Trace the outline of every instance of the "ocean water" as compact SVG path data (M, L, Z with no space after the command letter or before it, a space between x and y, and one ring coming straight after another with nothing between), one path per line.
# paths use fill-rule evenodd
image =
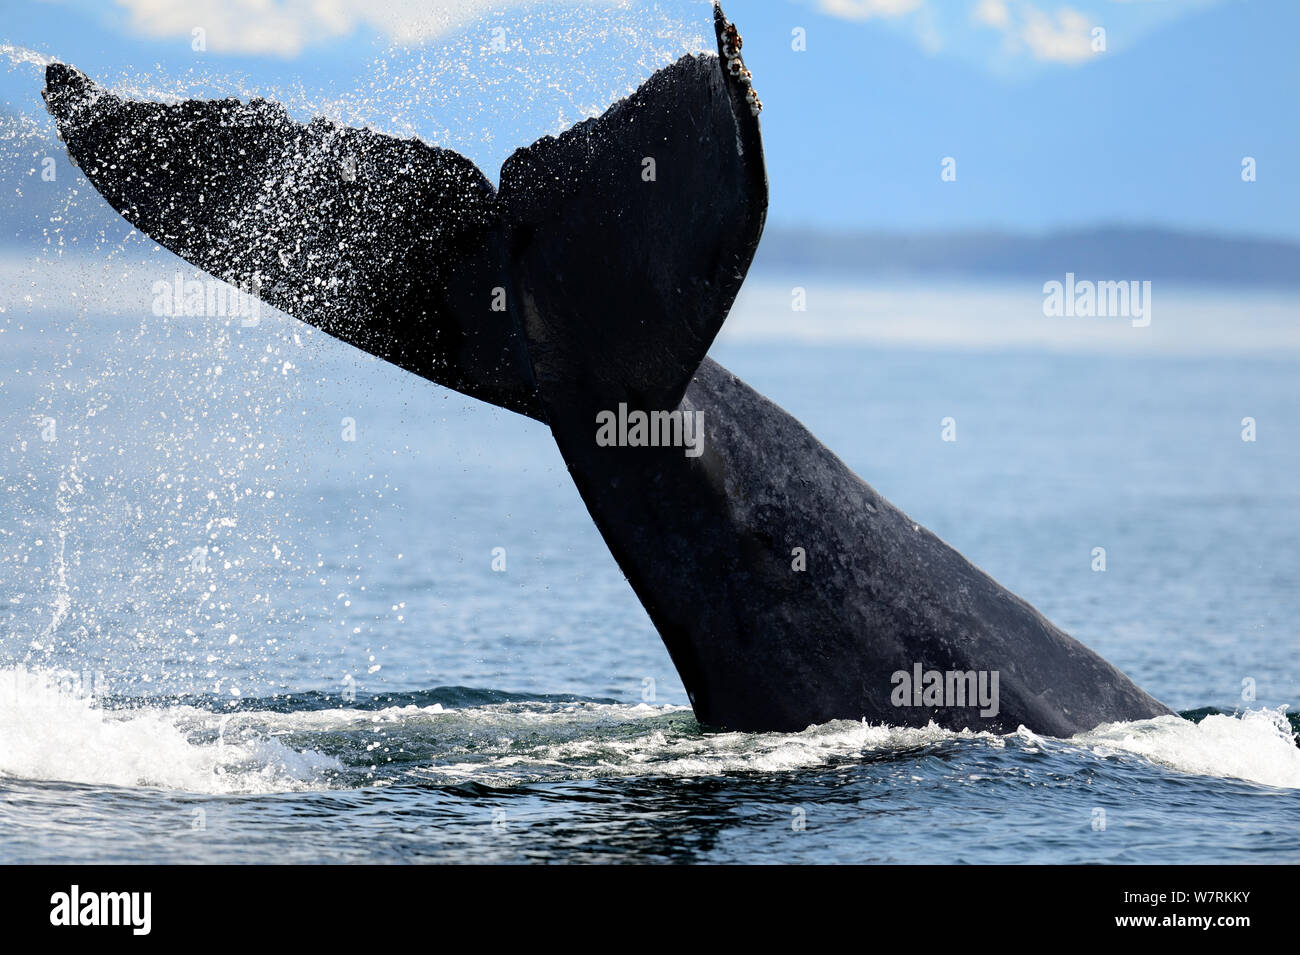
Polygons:
M0 858L6 861L249 862L1300 862L1300 757L1286 713L1300 705L1300 510L1299 301L1294 296L1204 289L1158 290L1149 328L1114 319L1046 319L1037 286L846 285L813 277L756 276L744 292L713 355L797 416L877 489L1174 708L1194 716L1107 726L1068 740L833 723L792 734L702 733L655 631L597 534L544 427L406 375L268 309L252 320L152 315L150 283L173 276L176 259L133 254L4 264L0 346ZM808 311L791 310L792 286L806 287Z

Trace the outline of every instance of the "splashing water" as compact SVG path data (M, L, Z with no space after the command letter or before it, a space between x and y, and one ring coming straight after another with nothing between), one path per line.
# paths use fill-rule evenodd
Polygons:
M6 57L12 65L33 65L42 69L56 61L54 57L36 52L30 49L9 44L0 44L0 56Z
M1089 747L1098 753L1126 752L1136 754L1184 773L1239 778L1281 788L1300 788L1300 753L1283 706L1274 709L1266 708L1247 710L1238 717L1215 713L1194 724L1175 715L1134 723L1107 724L1075 737L1073 742Z
M322 336L268 308L257 328L234 320L176 320L151 314L150 288L181 273L186 281L207 277L141 241L71 169L39 100L40 80L32 81L30 99L0 131L0 165L15 172L17 207L6 216L38 253L0 266L7 279L0 312L12 316L8 349L13 359L30 343L29 387L10 396L57 432L57 439L18 443L3 490L16 501L17 519L0 542L0 566L13 585L9 634L0 634L0 651L36 665L106 668L115 686L222 689L277 684L278 632L290 626L366 639L378 622L340 614L334 595L366 589L366 568L357 554L308 552L296 532L302 514L280 504L306 487L293 436L336 380L317 366ZM355 90L308 92L294 83L255 86L242 76L198 66L180 75L128 71L93 78L124 96L169 99L261 96L278 100L303 119L318 115L426 140L466 152L490 173L509 150L603 108L680 54L705 46L707 19L696 5L647 3L550 10L543 17L522 5L503 20L482 15L418 44L389 43L358 71ZM398 487L360 480L342 494L339 521L354 541L369 537L370 511ZM1 50L11 67L42 67L57 59L17 45ZM52 314L59 330L23 327L38 314ZM64 341L52 362L42 340ZM296 594L276 599L286 580Z
M158 788L207 793L245 793L295 791L324 787L342 767L332 757L288 747L269 735L242 737L228 730L219 716L185 707L131 709L118 712L101 709L75 676L19 667L0 670L0 773L35 780L55 780L117 786Z

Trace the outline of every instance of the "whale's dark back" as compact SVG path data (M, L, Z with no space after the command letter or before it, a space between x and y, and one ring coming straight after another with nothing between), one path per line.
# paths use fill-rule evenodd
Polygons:
M587 421L553 421L551 425L590 512L666 643L701 722L721 729L793 731L839 718L875 723L1009 732L1022 725L1042 734L1068 736L1106 722L1147 718L1171 713L1103 658L1066 634L924 527L890 504L791 416L721 366L706 358L687 390L679 409L704 415L705 437L701 456L688 457L677 447L596 447ZM923 672L998 678L996 710L956 698L895 706L898 672L911 678L918 664Z

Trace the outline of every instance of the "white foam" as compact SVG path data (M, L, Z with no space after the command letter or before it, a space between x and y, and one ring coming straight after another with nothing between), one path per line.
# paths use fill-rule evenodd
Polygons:
M1186 773L1222 777L1233 777L1276 787L1300 788L1300 749L1295 744L1283 705L1275 709L1248 710L1239 716L1212 715L1195 724L1176 716L1166 716L1146 721L1106 724L1072 739L1102 755L1117 751L1134 753L1154 762Z
M439 765L428 770L433 775L453 779L470 779L491 785L554 779L649 776L688 778L740 772L776 773L815 768L876 751L907 750L948 739L981 738L1000 746L1001 740L988 734L954 733L931 724L924 728L901 728L838 720L796 733L720 733L703 735L692 729L686 733L673 725L647 727L647 731L623 736L583 736L559 741L542 740L522 748L509 748L484 760L482 748L474 752L475 759ZM602 706L603 716L641 719L686 709L665 707L659 712L631 713L632 706ZM572 720L572 714L556 714Z
M54 672L16 667L0 670L0 773L23 778L107 785L151 787L206 793L257 793L327 788L332 773L343 769L336 760L311 751L297 751L262 735L234 739L218 715L184 706L146 707L123 711L107 711Z
M1008 736L948 731L933 724L912 729L840 720L793 733L700 733L686 706L586 703L508 703L460 708L396 706L376 710L345 708L290 712L246 711L226 715L183 705L147 705L125 710L104 710L57 672L16 667L0 670L0 774L31 779L215 793L264 793L390 783L394 777L371 775L364 767L383 765L414 742L430 756L400 771L445 784L470 780L489 786L593 778L659 777L686 778L736 773L782 773L826 766L872 753L903 752L951 740L975 740L995 749L1014 743L1028 752L1080 746L1102 756L1127 752L1180 772L1246 780L1271 786L1300 788L1300 758L1282 709L1249 711L1239 717L1215 715L1195 724L1177 717L1106 725L1064 741L1045 739L1022 729ZM352 768L316 749L288 744L302 735L314 746L345 754Z

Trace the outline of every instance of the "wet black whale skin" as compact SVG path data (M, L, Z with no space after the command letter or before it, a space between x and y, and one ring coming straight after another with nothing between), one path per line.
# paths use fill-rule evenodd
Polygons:
M679 448L596 448L588 421L555 415L551 426L590 512L663 638L703 725L740 730L793 731L836 718L902 725L1009 732L1021 725L1044 735L1068 736L1106 722L1147 718L1171 713L1112 665L1055 626L873 490L794 418L708 358L685 391L682 409L703 411L706 437L702 456L688 459ZM892 674L920 662L925 670L999 671L998 713L984 718L977 707L894 707ZM806 571L792 571L794 547L806 552Z
M1006 732L1019 727L1063 737L1104 723L1172 712L874 492L792 417L705 356L746 275L761 234L768 200L761 136L717 11L719 56L685 56L601 116L520 150L503 166L499 191L468 160L448 150L324 122L297 123L267 100L142 104L107 94L69 66L48 67L46 98L71 155L105 198L142 232L208 272L242 282L257 274L263 299L326 332L431 380L548 423L589 512L671 653L701 724L733 730L790 731L835 719ZM624 403L633 409L701 411L706 431L702 455L688 458L681 448L597 447L596 414ZM998 713L984 717L977 706L894 707L892 674L924 670L998 671ZM806 570L792 569L795 547L806 553Z

